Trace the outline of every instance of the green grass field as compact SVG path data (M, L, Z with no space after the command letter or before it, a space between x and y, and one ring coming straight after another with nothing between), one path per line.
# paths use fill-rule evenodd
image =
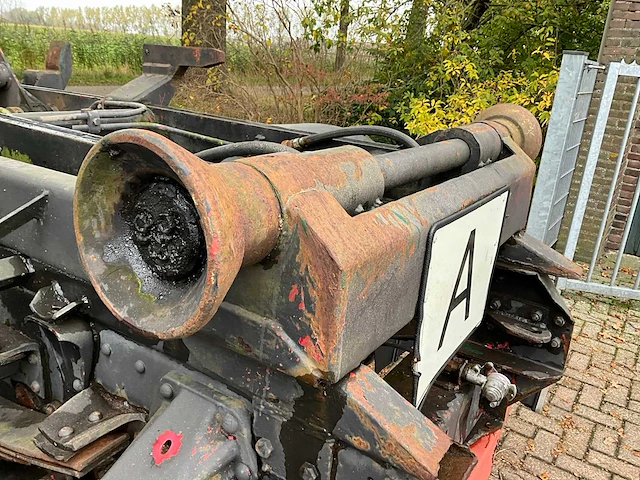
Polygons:
M45 56L51 40L65 40L71 42L73 55L73 72L69 84L76 85L120 84L126 82L140 74L142 59L142 45L146 43L179 44L179 40L174 38L142 35L138 34L124 34L115 32L57 28L29 25L0 23L0 46L19 77L25 69L44 69Z

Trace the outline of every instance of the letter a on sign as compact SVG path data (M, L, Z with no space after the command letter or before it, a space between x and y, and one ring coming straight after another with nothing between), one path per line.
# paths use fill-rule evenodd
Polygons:
M421 405L429 387L444 366L483 319L488 293L500 240L509 192L502 191L465 209L461 213L445 219L435 224L430 231L427 245L418 330L415 349L416 359L413 369L417 378L414 396L414 404Z

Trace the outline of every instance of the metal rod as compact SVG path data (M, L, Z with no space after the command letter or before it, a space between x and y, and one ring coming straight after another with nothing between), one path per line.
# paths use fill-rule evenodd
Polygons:
M634 214L636 210L640 194L639 182L637 182L634 190L634 194L629 214L628 215L620 246L618 252L614 269L611 278L610 285L613 286L615 282L620 266L630 231L633 220ZM637 84L640 85L640 78Z
M417 147L374 156L382 171L386 189L393 188L462 166L468 161L471 153L467 143L459 139L452 139Z
M591 281L592 274L599 255L600 248L604 234L610 209L617 183L618 178L631 129L633 125L636 109L640 92L640 79L637 79L632 103L628 115L623 136L618 154L615 168L603 214L602 220L599 229L598 234L587 277L587 282ZM604 131L606 127L606 119L604 125L600 125L600 129ZM598 123L596 120L596 130L598 127Z
M640 266L639 269L637 273L636 274L636 280L635 280L633 289L636 290L638 290L638 288L640 285Z

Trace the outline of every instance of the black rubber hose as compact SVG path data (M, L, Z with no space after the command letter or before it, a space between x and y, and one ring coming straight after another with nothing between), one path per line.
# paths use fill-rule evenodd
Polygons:
M292 148L278 143L265 141L247 141L243 142L232 143L200 151L195 155L205 160L211 162L218 162L230 157L242 157L283 152L294 153L298 154L299 152Z
M419 145L416 140L401 132L387 127L379 126L352 126L306 136L295 139L289 141L294 148L301 150L316 144L332 140L338 138L357 135L376 135L391 139L408 148L418 147Z

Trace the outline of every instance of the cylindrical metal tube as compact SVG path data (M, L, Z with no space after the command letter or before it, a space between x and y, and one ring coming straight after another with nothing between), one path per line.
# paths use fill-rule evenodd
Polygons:
M453 139L390 153L374 156L382 171L386 190L459 167L465 164L470 156L470 149L465 141L458 139Z

